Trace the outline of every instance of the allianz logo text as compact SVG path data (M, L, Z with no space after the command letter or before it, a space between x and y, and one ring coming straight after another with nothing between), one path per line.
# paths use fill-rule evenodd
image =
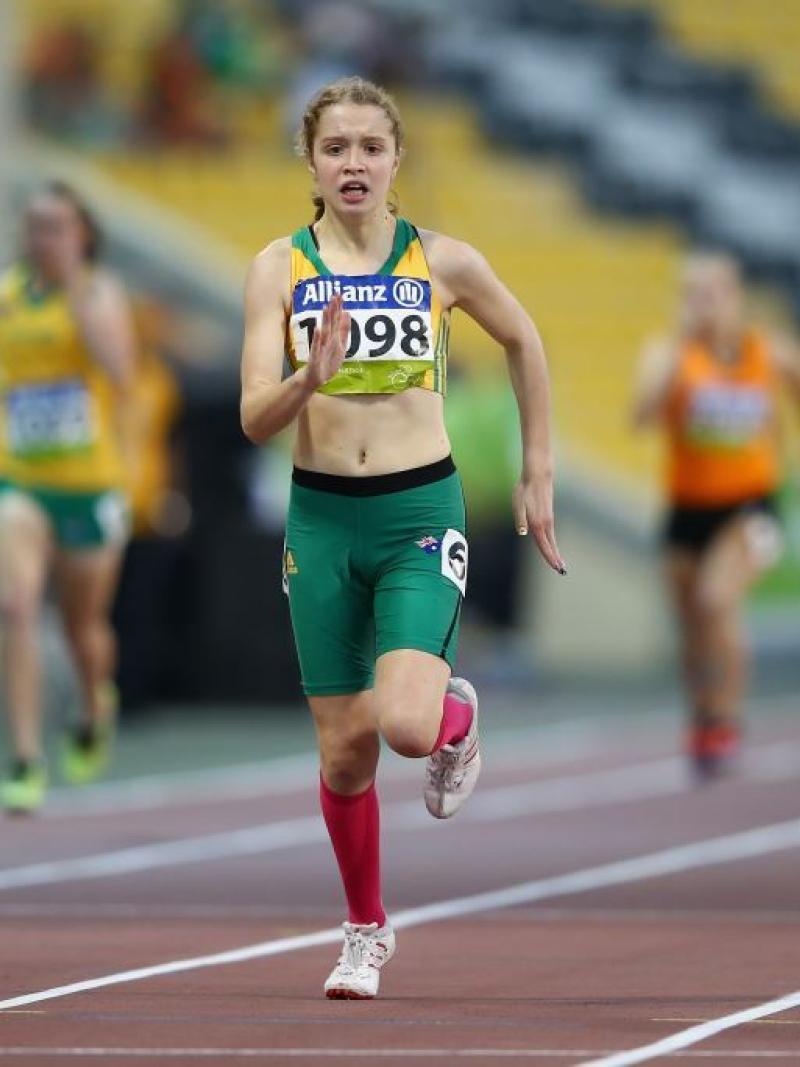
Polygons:
M430 307L430 283L426 280L404 277L374 275L349 277L345 276L320 277L302 280L296 285L293 297L294 311L321 309L336 295L340 293L347 308L369 307L396 308L426 310Z

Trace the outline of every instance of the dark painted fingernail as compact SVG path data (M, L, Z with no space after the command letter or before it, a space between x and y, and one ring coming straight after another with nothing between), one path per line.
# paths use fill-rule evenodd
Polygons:
M565 576L568 574L567 570L565 567L561 567L558 572L560 575Z

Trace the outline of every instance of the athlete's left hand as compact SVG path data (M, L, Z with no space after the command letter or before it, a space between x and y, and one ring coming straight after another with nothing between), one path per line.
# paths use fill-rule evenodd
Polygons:
M350 314L344 310L341 294L336 293L323 310L321 321L314 333L306 369L306 377L312 390L327 383L340 369L346 354L350 329Z
M551 479L528 479L522 478L513 491L513 508L516 530L522 536L532 533L542 556L551 568L563 576L567 574L566 564L558 549L555 534L553 508L553 488Z

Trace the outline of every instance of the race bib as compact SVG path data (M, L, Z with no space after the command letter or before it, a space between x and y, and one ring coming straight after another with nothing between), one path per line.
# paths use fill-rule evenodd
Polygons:
M325 307L336 293L341 293L344 307L351 316L350 336L345 358L346 363L390 361L394 362L433 361L433 342L431 308L431 286L429 281L410 277L381 275L355 276L338 276L303 279L295 286L290 326L297 363L308 363L311 344Z
M744 386L715 385L697 389L692 398L687 416L687 436L697 444L723 448L736 448L746 444L763 432L772 414L772 405L770 397L763 389Z
M440 549L442 574L455 584L464 597L466 594L466 589L468 565L468 546L465 536L455 529L450 528L446 532L442 540Z
M9 390L6 396L6 420L9 452L15 457L28 459L57 456L89 448L96 440L91 398L83 382L78 379L58 382L24 386Z

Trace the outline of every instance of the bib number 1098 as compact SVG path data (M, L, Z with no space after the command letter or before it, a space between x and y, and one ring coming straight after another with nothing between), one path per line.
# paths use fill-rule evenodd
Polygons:
M349 342L345 358L379 358L394 355L410 358L427 355L430 347L429 330L425 317L416 313L406 314L396 317L383 313L368 314L362 317L352 312ZM309 353L312 345L315 330L319 321L317 316L308 316L297 321L297 326L306 333Z

